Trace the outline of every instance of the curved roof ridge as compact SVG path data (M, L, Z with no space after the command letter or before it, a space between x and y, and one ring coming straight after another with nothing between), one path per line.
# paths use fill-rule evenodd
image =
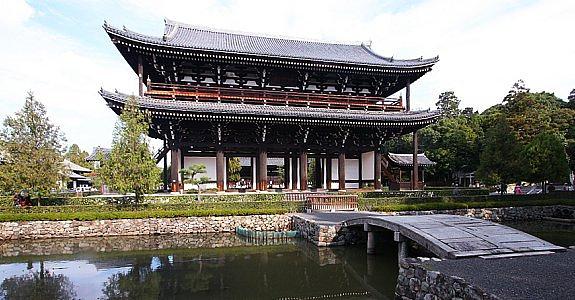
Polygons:
M381 55L372 50L371 48L364 44L360 45L369 53L381 59L387 60L387 61L391 62L395 61L402 62L435 62L439 61L439 57L438 55L434 57L424 59L422 55L418 58L412 59L395 59L394 56L389 57Z
M363 46L365 42L359 41L348 41L326 40L298 37L284 35L245 31L228 29L224 29L201 25L195 25L169 19L165 17L165 34L175 35L176 31L180 28L185 28L193 30L197 30L206 31L214 33L221 33L251 37L256 37L280 40L286 40L300 42L316 43L333 45L354 46ZM173 26L173 29L168 30L168 26Z

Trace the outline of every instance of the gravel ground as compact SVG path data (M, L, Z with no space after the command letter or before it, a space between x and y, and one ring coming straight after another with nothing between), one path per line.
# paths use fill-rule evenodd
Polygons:
M515 258L487 259L477 258L458 260L448 260L436 262L432 261L426 263L429 267L442 273L463 278L467 281L484 289L504 299L575 299L575 250L571 249L565 252L561 252L547 255L519 257Z

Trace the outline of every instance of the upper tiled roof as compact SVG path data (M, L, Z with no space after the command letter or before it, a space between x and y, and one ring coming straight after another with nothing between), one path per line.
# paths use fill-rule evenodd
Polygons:
M97 148L94 148L92 153L84 160L89 161L99 161L101 158L108 159L112 149L100 147L95 147ZM98 156L101 154L103 157Z
M166 20L163 38L145 35L131 31L125 28L120 29L104 24L104 29L112 36L119 36L126 39L148 44L185 49L210 51L282 58L299 59L322 62L343 63L374 66L391 67L419 67L430 66L438 62L438 57L427 59L396 60L391 57L384 57L375 53L367 46L363 44L355 44L333 43L274 37L225 31L199 27L172 21Z
M64 159L63 164L65 167L73 172L86 173L91 172L91 170L74 163L67 159Z
M412 166L413 164L413 154L404 154L388 153L387 156L393 164L394 163L400 166ZM417 160L419 165L422 166L431 166L436 164L436 163L432 161L423 153L419 154L417 154Z
M171 100L160 100L147 97L136 97L140 106L146 109L178 112L207 113L225 115L244 115L266 117L283 117L296 118L359 121L378 121L393 122L416 121L434 121L439 115L438 111L385 112L379 111L350 110L342 109L314 108L287 106L259 105L232 103L202 102ZM107 101L111 101L123 104L127 101L128 95L116 92L112 93L101 89L100 94Z

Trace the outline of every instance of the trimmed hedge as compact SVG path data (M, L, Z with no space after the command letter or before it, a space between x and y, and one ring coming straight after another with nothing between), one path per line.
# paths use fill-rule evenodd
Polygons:
M374 206L369 208L372 211L388 212L399 211L416 211L439 210L466 209L473 208L491 208L510 207L533 206L565 205L571 206L575 205L575 199L535 199L513 200L504 200L472 202L433 202L409 204L403 203L394 203Z
M360 193L358 197L367 198L375 198L398 197L424 198L427 197L438 197L453 196L454 189L443 189L427 190L422 191L373 191ZM459 196L485 196L489 195L489 189L467 188L460 188L459 191Z
M271 201L269 202L199 202L187 204L152 204L130 205L73 205L51 206L36 206L24 208L16 207L0 207L0 214L5 214L9 213L16 214L32 214L55 213L99 212L105 212L148 211L172 211L195 210L203 210L207 211L214 210L230 210L253 209L280 209L292 212L297 212L302 210L304 205L303 201Z
M194 217L221 216L263 215L278 214L283 214L290 211L286 209L276 208L278 209L228 209L206 210L154 210L132 211L86 212L60 212L38 213L0 213L0 222L31 221L38 221L43 220L47 221L70 220L89 221L96 220L119 219L133 219L156 218Z

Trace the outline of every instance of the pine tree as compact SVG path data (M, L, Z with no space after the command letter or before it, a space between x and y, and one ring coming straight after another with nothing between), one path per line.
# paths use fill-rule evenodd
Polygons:
M52 190L57 188L57 182L63 179L62 160L62 144L65 140L58 126L53 125L49 119L44 105L36 100L32 92L28 92L23 108L12 116L8 116L3 123L4 127L0 133L0 153L4 159L0 166L0 190L12 193L25 189L29 191L31 197L40 197L48 195Z
M105 161L101 170L101 175L103 182L118 192L125 194L131 192L135 194L136 203L139 203L144 194L154 191L159 181L159 175L151 152L149 146L148 140L146 136L149 126L147 113L139 110L135 97L130 97L127 102L120 116L120 120L116 125L110 157Z

